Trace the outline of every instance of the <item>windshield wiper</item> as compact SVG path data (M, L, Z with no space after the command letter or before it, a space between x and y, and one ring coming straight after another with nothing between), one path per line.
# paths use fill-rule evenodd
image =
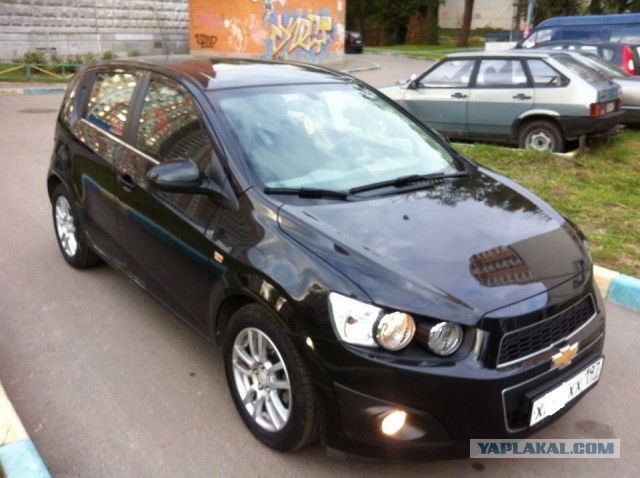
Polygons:
M302 198L327 198L345 200L349 197L349 193L341 191L305 187L297 188L266 187L265 187L263 191L267 194L273 194L296 195Z
M394 187L398 188L413 184L434 182L434 180L438 180L468 176L469 173L465 171L459 171L452 173L447 173L441 172L421 175L417 174L403 176L390 180L374 183L353 188L349 190L349 194L356 194L362 192L389 187Z

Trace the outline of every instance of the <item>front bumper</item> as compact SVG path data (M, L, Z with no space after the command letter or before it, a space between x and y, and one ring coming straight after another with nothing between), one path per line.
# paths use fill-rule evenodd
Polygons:
M619 110L597 118L587 117L561 117L557 118L564 132L565 138L569 140L575 139L582 135L593 136L599 136L614 131L617 125L625 122L625 110Z
M584 394L570 401L562 410L531 427L529 423L533 400L574 376L601 357L604 338L604 316L601 308L597 315L570 339L581 344L579 352L566 366L553 367L551 360L528 362L503 370L485 366L480 358L471 353L463 361L444 361L438 366L409 365L401 361L386 363L361 348L324 344L323 356L332 358L326 369L333 380L332 393L326 395L323 441L332 456L377 459L403 459L426 460L469 456L469 440L483 438L495 439L520 438L534 433L559 417L575 404ZM409 415L405 427L394 436L385 436L380 430L381 419L392 410L403 410Z

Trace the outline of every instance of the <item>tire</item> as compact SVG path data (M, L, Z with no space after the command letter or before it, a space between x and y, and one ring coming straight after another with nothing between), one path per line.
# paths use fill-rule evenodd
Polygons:
M66 188L62 185L58 185L54 190L52 197L52 212L57 241L63 256L67 263L73 267L79 269L83 269L95 266L101 262L96 253L90 248L81 225L78 218L79 217L74 202Z
M543 120L529 122L521 128L519 136L519 148L530 149L539 151L558 152L563 152L565 144L563 134L557 125L552 122Z
M318 434L318 418L316 401L312 382L301 358L283 327L271 313L257 304L250 304L237 311L232 317L226 330L223 348L226 375L229 388L235 405L245 424L256 438L269 447L284 451L292 451L303 447L315 440Z

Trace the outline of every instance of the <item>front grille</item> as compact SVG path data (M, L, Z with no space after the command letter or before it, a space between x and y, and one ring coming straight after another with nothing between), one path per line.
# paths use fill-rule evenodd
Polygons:
M595 308L592 296L589 295L576 304L554 316L543 321L505 334L502 339L500 346L497 364L499 366L513 362L545 349L569 335L587 322L595 314Z

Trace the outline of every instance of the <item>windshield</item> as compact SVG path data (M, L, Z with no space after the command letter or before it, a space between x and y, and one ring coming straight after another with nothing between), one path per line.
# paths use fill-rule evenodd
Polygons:
M259 180L268 188L321 188L327 190L347 190L404 176L455 172L454 161L445 147L413 121L372 91L355 84L314 84L260 87L212 92L209 96L220 108L243 150L247 162Z

